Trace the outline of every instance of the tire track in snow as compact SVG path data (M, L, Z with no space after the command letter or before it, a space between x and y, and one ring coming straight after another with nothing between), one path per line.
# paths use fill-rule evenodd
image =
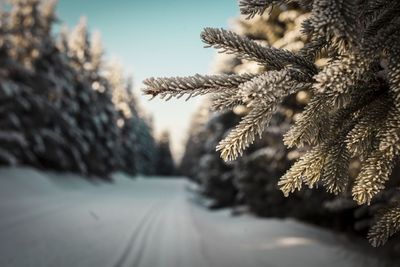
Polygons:
M139 249L133 262L128 265L130 266L138 267L142 264L145 253L147 246L152 243L147 242L151 239L150 238L154 230L156 230L157 229L153 226L156 226L160 219L161 215L163 215L162 207L160 204L158 208L157 207L157 212L154 213L150 222L151 223L148 223L146 228L140 234L138 240L139 241L135 243Z
M155 203L150 207L148 212L144 215L142 220L140 221L138 225L135 225L134 229L128 241L125 246L125 248L121 255L113 266L116 267L122 267L127 261L134 250L135 244L139 243L136 241L142 236L145 238L147 232L154 222L157 215L161 209L162 205L159 203ZM139 244L139 250L134 262L132 266L138 266L143 256L144 244Z

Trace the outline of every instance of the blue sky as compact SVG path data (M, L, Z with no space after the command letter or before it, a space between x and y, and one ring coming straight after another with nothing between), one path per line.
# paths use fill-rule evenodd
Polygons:
M139 96L142 80L151 76L184 76L199 73L208 73L215 54L213 49L205 49L199 37L201 30L205 27L227 27L229 20L237 16L239 12L236 0L141 0L59 0L57 13L62 22L73 28L81 16L86 16L91 30L100 30L108 57L116 57L121 61L128 73L134 76L135 90ZM199 101L170 100L168 103L158 100L147 102L146 97L141 97L141 104L154 115L154 121L157 131L168 129L171 133L174 149L179 151L179 145L186 133L189 119Z

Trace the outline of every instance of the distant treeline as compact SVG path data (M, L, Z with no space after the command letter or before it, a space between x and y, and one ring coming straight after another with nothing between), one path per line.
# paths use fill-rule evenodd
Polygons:
M156 174L158 158L158 146L164 150L166 141L168 151L161 154L171 158L168 140L158 144L154 137L150 118L138 106L137 100L132 92L132 81L126 78L119 64L107 62L102 58L104 53L99 34L95 34L90 38L85 18L70 32L65 26L56 37L52 33L52 25L58 20L55 14L55 1L23 0L14 0L9 11L3 11L0 15L0 165L27 165L39 168L73 172L105 178L114 171L122 171L132 174Z

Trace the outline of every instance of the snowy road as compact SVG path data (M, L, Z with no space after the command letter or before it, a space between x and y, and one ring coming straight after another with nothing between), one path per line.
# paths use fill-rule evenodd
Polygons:
M183 180L142 179L130 180L121 175L117 176L114 184L91 184L76 177L45 174L27 169L1 169L0 176L0 266L117 266L150 267L255 267L325 266L367 266L367 259L354 253L344 252L344 243L328 232L323 231L291 221L265 220L244 216L231 218L228 211L210 213L192 202L193 195L186 190L187 183ZM371 261L369 266L376 266Z

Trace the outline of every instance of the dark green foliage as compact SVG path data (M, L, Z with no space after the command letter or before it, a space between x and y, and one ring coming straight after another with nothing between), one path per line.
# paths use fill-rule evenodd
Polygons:
M187 176L199 185L200 193L210 198L212 201L210 208L218 208L231 206L236 203L237 194L237 190L234 179L234 165L228 164L221 159L215 150L215 146L219 141L233 125L239 121L240 116L230 111L210 116L208 101L205 101L194 116L190 128L190 133L186 145L186 149L181 161L180 170L183 174Z
M174 161L171 153L170 146L170 142L169 133L167 132L163 132L158 142L157 147L157 157L155 167L156 173L157 175L166 176L172 176L176 174Z
M151 123L144 119L140 119L135 121L136 122L134 127L137 139L135 151L136 151L135 157L136 159L137 172L141 174L148 175L152 175L156 172L155 167L157 155L157 145L153 134L153 130L151 127Z
M195 179L199 181L201 189L203 194L214 200L210 207L213 208L219 208L233 205L236 201L237 189L234 184L234 178L233 165L227 163L221 160L218 154L215 150L215 146L218 142L234 124L239 121L240 117L232 112L228 111L220 114L214 114L203 128L206 138L202 145L203 153L199 160L195 165Z
M209 118L209 110L208 103L206 102L201 105L193 116L189 128L188 138L186 142L185 150L180 163L179 170L182 174L186 176L190 179L197 183L200 183L197 176L198 172L198 164L201 158L206 152L204 146L208 137L205 126Z
M9 165L22 164L41 168L75 172L106 178L114 171L121 170L134 174L138 166L136 153L138 130L140 124L147 125L135 110L136 103L130 93L132 89L123 78L119 85L110 76L104 75L105 67L102 58L103 52L98 38L91 43L85 20L81 21L71 34L64 30L56 43L51 33L51 27L56 18L54 11L55 1L23 0L14 0L10 12L1 13L0 38L0 126L0 163ZM121 91L125 92L125 99L119 99L118 104L125 102L124 110L113 100ZM147 138L152 139L150 131L146 127Z

